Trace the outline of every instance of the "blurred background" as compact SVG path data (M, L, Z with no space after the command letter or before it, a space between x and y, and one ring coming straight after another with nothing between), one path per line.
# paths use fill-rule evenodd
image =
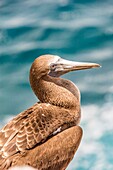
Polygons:
M64 0L26 0L22 1L18 0L0 0L0 128L11 119L15 115L33 105L37 100L30 87L29 82L29 69L34 59L40 55L48 53L58 55L66 59L78 61L85 61L96 62L102 65L102 68L89 70L79 71L67 74L64 77L76 83L81 92L82 116L81 125L84 130L84 133L81 144L73 160L67 169L68 170L113 170L113 0Z

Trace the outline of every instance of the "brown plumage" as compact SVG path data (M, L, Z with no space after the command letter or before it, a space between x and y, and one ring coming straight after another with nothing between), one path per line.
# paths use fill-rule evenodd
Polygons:
M57 56L51 55L43 55L36 59L32 65L30 72L30 83L33 90L40 101L34 105L30 108L26 110L19 114L5 126L1 129L0 134L0 170L5 170L11 167L21 165L29 165L40 170L65 170L67 166L72 159L80 143L82 135L82 129L78 125L80 121L81 114L80 109L80 94L78 89L71 81L63 79L59 77L67 72L82 69L86 69L95 67L99 67L99 65L94 63L84 63L72 62L64 60Z

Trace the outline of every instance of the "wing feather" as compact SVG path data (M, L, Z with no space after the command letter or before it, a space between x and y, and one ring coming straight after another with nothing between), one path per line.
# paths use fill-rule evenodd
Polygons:
M28 151L28 152L26 155L26 157L20 157L20 155L17 156L19 156L19 160L18 158L12 159L13 161L13 166L16 165L23 165L28 164L38 169L43 170L65 170L67 167L69 163L73 158L75 153L77 150L80 143L82 136L82 132L83 134L81 127L77 126L74 126L54 136L39 146L37 146L34 148Z
M0 132L0 150L1 148L0 154L5 158L14 154L21 151L22 152L24 152L29 149L33 148L38 144L43 143L48 137L52 135L55 130L64 124L66 124L72 122L72 121L75 122L75 116L71 115L67 110L68 109L63 109L56 106L50 105L43 103L38 103L36 104L27 110L23 112L18 115L3 128Z

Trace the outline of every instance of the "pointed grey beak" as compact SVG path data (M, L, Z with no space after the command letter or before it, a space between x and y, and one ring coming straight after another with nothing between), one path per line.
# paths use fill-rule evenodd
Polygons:
M65 60L61 58L57 64L62 66L62 70L63 68L62 72L63 70L72 71L81 70L85 69L89 69L93 68L102 67L100 65L96 63L82 62L75 62L67 60ZM59 70L60 72L60 69Z
M55 77L58 77L68 72L73 71L79 70L88 69L94 68L101 67L100 65L96 63L82 62L76 62L67 60L60 58L56 63L52 63L51 68L51 72L48 74Z

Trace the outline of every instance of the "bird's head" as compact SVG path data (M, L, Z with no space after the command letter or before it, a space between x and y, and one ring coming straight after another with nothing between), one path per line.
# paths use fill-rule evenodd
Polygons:
M80 62L76 62L63 59L60 57L55 55L51 55L47 54L49 55L43 55L35 59L34 63L32 64L31 71L29 71L33 74L38 73L38 76L40 76L36 78L38 78L43 77L41 76L48 75L54 77L58 77L62 75L71 71L73 71L87 69L93 68L100 67L100 65L96 63Z
M31 67L30 74L30 83L33 90L35 94L41 102L50 103L58 106L67 107L76 107L77 102L77 100L79 104L80 98L79 91L77 87L72 83L71 82L64 79L59 79L58 77L62 75L71 71L73 71L85 69L100 67L100 65L95 63L76 62L63 59L58 56L54 55L44 55L37 58L36 58Z

